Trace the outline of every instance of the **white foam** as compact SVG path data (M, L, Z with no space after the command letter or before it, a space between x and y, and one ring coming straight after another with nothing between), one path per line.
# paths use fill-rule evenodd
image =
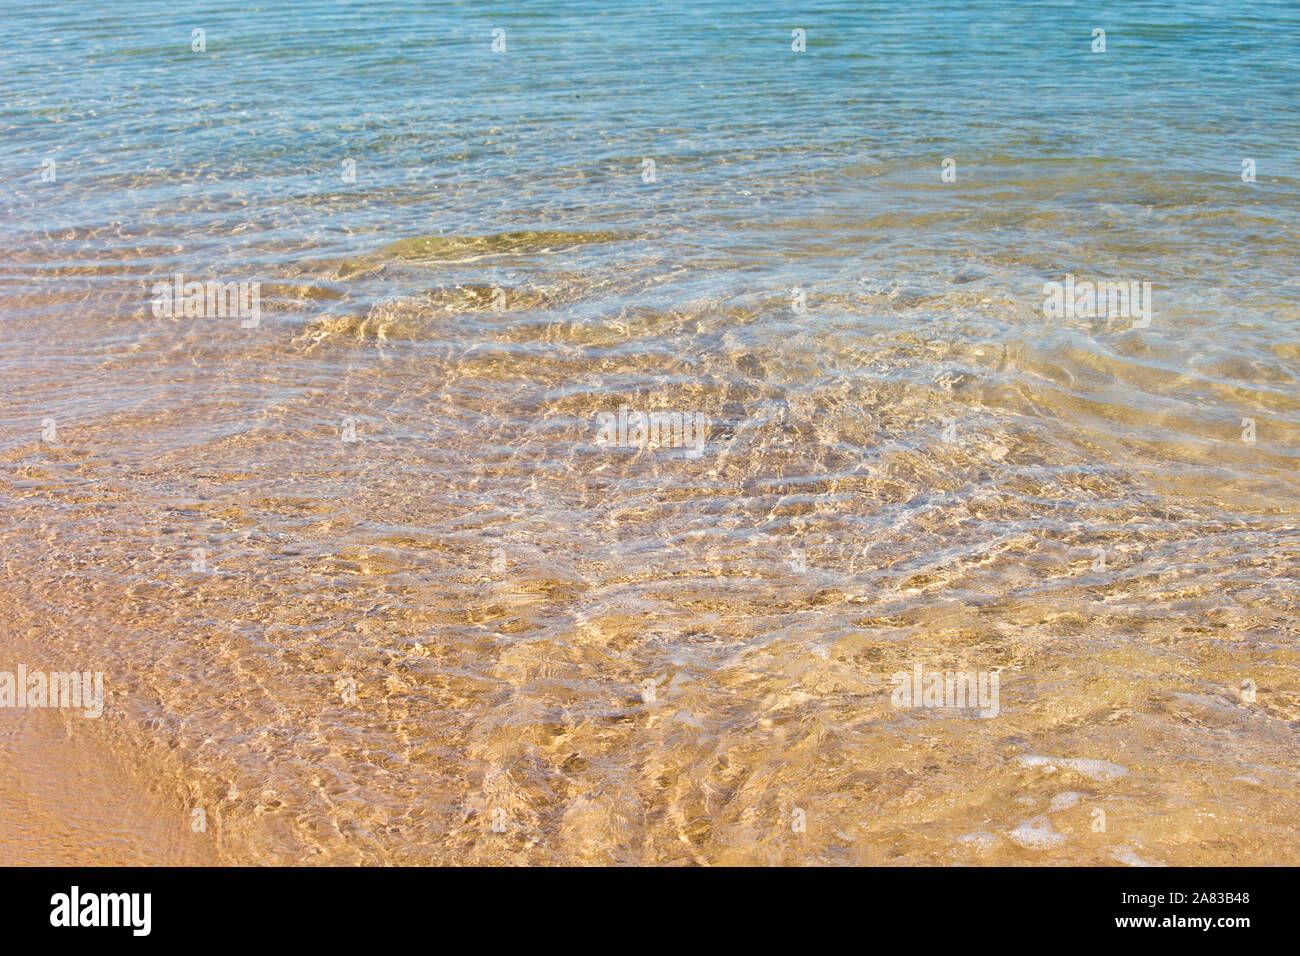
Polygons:
M1023 847L1031 849L1045 849L1059 846L1064 844L1066 840L1065 836L1056 831L1049 819L1044 816L1038 816L1021 822L1009 835L1012 840Z
M1052 800L1050 806L1050 811L1059 811L1069 809L1077 805L1081 799L1081 794L1071 791L1067 791L1056 795Z
M1150 867L1164 864L1154 864L1147 861L1142 858L1130 847L1126 846L1112 851L1111 856L1117 861L1133 867Z
M999 839L996 835L981 831L961 835L958 839L961 844L972 846L981 850L986 850L991 848L996 845Z
M1033 755L1024 755L1017 758L1022 765L1040 767L1047 773L1055 772L1059 767L1073 770L1092 780L1107 781L1127 776L1129 771L1124 767L1110 762L1086 758L1057 758Z

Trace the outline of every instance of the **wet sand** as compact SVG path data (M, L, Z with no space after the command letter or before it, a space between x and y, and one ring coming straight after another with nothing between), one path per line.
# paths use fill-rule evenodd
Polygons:
M7 711L0 719L0 865L77 866L211 865L218 861L211 836L190 833L188 813L181 803L151 788L138 765L127 764L131 754L105 749L102 740L82 726L83 718L46 710Z

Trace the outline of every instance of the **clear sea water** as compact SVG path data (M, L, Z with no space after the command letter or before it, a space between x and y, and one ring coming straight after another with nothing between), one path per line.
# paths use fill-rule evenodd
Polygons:
M431 863L1297 863L1298 581L1300 6L1294 3L815 3L778 11L761 4L503 3L9 3L0 20L0 667L103 669L110 702L102 720L10 710L5 759L25 772L0 795L0 820L14 861ZM892 704L893 674L923 669L1000 674L998 716ZM1067 279L1150 283L1151 319L1044 315L1044 284ZM706 417L704 452L598 444L597 418L620 408ZM260 321L154 312L155 282L258 282Z

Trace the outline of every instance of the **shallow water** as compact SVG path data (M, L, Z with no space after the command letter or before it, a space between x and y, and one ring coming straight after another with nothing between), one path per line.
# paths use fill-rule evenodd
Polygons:
M1300 863L1294 830L1300 694L1296 451L1300 444L1296 67L1300 66L1300 11L1288 3L1254 5L1246 17L1221 4L825 4L801 16L754 13L733 2L647 6L308 4L250 16L214 4L24 4L1 22L0 175L0 622L5 669L103 670L108 699L103 718L0 711L10 781L0 793L0 823L11 862L1229 864ZM1151 283L1151 320L1044 316L1044 285L1067 277ZM915 668L998 675L998 713L895 705L893 675ZM259 282L260 318L155 315L154 283ZM601 444L599 416L624 407L706 420L703 448ZM88 790L128 795L69 809ZM1107 52L1090 52L1092 28L1107 29Z

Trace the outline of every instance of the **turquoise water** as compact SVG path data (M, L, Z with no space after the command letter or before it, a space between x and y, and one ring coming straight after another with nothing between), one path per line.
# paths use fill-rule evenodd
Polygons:
M221 824L182 851L134 846L144 859L280 862L1295 863L1294 729L1300 717L1298 571L1300 6L1293 3L818 3L781 13L746 5L297 3L247 10L223 3L8 3L0 20L0 500L4 647L29 664L105 670L107 713L76 732L128 768L117 790L154 793L177 822L201 805ZM994 717L893 707L891 675L914 668L1002 674ZM1073 278L1149 287L1149 316L1044 313L1045 285ZM258 286L259 316L170 313L154 300L175 278ZM703 447L601 440L599 422L623 409L708 422Z
M481 235L520 229L625 229L682 264L708 269L715 255L742 260L744 277L713 274L713 286L732 294L785 278L792 253L804 285L870 276L925 285L945 280L975 257L1012 290L1081 242L1098 241L1090 265L1179 281L1188 301L1217 293L1246 296L1285 277L1283 238L1293 237L1300 9L1291 3L1003 4L821 4L795 13L753 12L740 5L705 3L678 10L635 4L293 4L245 15L224 5L149 3L12 6L3 26L4 244L19 254L38 244L42 263L92 261L132 238L146 246L136 263L205 273L239 268L272 278L292 254L349 255L374 235ZM1244 157L1256 160L1259 181L1248 187L1238 179ZM659 183L641 189L642 159L655 158ZM957 160L957 184L939 184L941 158ZM39 183L40 163L56 161L58 185ZM1108 29L1106 54L1090 52L1096 27ZM791 53L793 28L806 30L807 53ZM206 30L207 53L190 51L195 27ZM341 181L344 159L357 160L355 183ZM506 52L491 52L495 28L505 29ZM601 250L622 258L637 247Z

